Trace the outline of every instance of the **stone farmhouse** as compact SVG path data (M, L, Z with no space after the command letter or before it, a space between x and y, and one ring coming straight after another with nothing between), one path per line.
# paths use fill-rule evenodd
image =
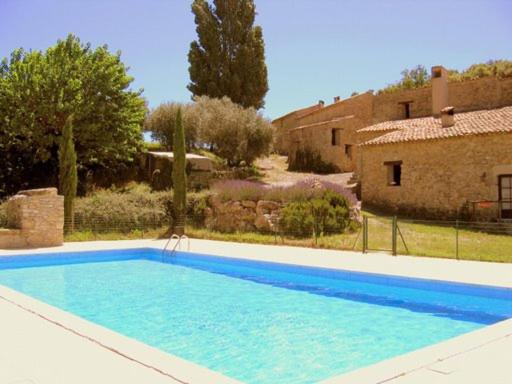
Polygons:
M376 95L365 93L325 106L321 103L312 107L296 111L274 120L278 136L278 150L289 155L289 161L293 162L297 151L306 149L319 153L324 161L333 163L343 172L357 172L363 204L382 208L395 212L405 212L424 217L468 217L492 219L512 218L512 79L483 78L464 82L449 83L447 70L439 66L432 68L432 87Z

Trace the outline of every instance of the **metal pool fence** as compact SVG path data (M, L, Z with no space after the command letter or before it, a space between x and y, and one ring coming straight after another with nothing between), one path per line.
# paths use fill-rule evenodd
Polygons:
M227 217L227 230L223 231L211 229L204 222L204 217L187 216L185 233L191 237L219 240L236 241L284 245L290 245L359 251L367 253L374 252L385 252L391 255L417 255L461 259L512 262L512 223L498 222L415 220L381 216L364 216L361 225L341 232L324 230L304 230L304 228L294 231L285 230L274 224L258 229L249 223L245 226L232 228ZM74 223L65 223L67 240L119 239L167 238L171 235L171 222L164 216L152 217L116 218L108 219L75 217Z
M387 252L393 255L404 255L409 254L471 260L512 262L512 222L492 222L455 220L449 221L400 219L396 217L390 217L364 216L362 227L362 252L380 251Z

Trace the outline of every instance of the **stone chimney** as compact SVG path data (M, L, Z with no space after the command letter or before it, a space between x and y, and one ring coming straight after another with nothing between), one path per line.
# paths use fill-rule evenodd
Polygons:
M340 96L335 96L333 99L334 103L336 103L340 101Z
M324 104L324 100L319 100L318 103L319 106L323 107L325 103Z
M443 128L452 127L454 124L454 116L455 112L454 111L454 107L450 106L446 107L441 110L441 120L442 126Z
M440 66L434 66L431 70L432 92L432 110L433 116L437 118L441 117L441 110L448 106L448 71L444 67Z

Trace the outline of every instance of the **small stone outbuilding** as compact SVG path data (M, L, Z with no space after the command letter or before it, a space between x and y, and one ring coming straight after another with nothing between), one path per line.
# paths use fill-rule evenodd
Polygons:
M141 155L141 167L144 174L143 179L149 181L154 189L158 190L170 188L172 183L172 165L174 160L174 156L173 152L155 152L151 151ZM188 179L188 184L191 189L200 189L208 186L213 174L214 168L212 160L207 157L190 153L186 153L186 159Z
M21 191L7 201L7 229L0 229L0 249L24 248L58 246L63 244L64 210L64 200L63 196L57 194L57 188L45 188Z

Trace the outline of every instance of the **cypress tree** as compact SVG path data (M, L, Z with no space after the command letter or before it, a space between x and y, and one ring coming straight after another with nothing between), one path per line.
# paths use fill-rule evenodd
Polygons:
M179 235L183 234L184 230L186 211L186 163L185 134L181 113L181 109L178 109L176 117L176 122L174 131L173 148L173 166L172 171L173 193L174 225L174 231Z
M188 57L190 65L189 69L190 81L188 88L195 97L205 95L215 98L229 97L232 101L246 108L251 107L258 109L264 107L264 98L268 90L267 70L265 62L263 33L261 26L254 26L256 12L253 0L214 0L212 6L205 0L193 0L192 11L195 16L196 30L198 38L191 43Z
M60 194L64 195L64 211L65 227L69 230L73 230L74 224L74 198L76 197L77 187L77 159L73 139L73 127L72 116L69 116L66 120L61 139L59 150L59 190Z

